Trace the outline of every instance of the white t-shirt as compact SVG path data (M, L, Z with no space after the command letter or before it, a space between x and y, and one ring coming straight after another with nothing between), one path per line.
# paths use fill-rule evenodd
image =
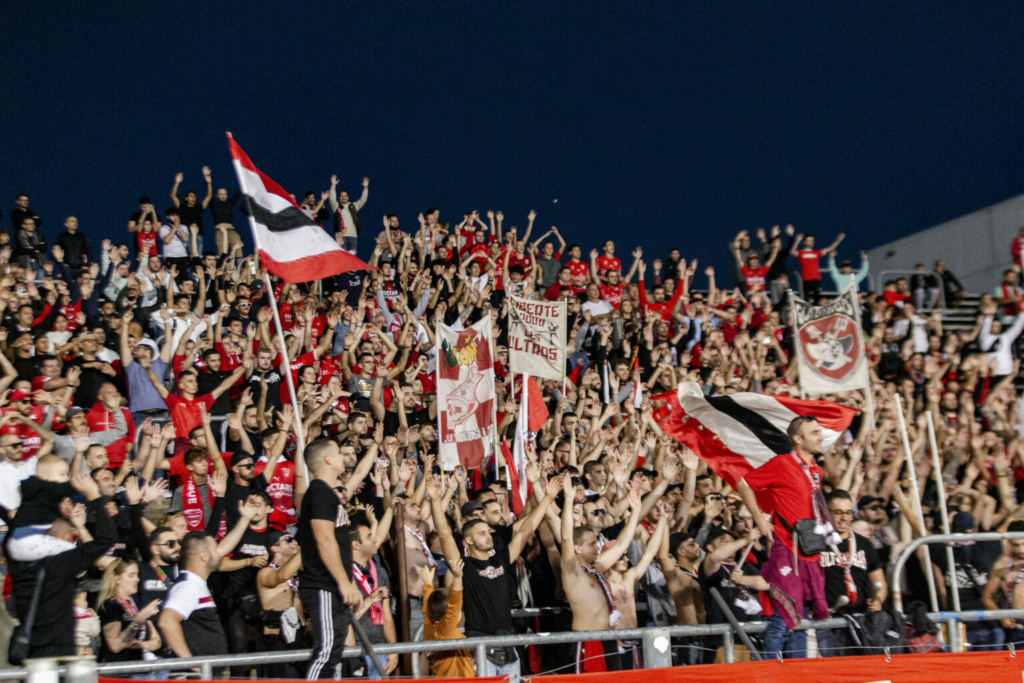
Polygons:
M613 309L609 303L603 300L599 300L598 302L592 303L588 301L582 304L582 311L584 314L589 311L593 317L612 313Z
M188 256L186 244L182 239L180 234L181 227L178 228L176 236L169 242L163 244L163 240L174 230L167 224L161 226L158 235L163 246L163 256L166 258L180 258Z
M163 604L163 609L171 609L178 613L184 619L190 618L193 612L204 609L215 609L215 604L213 600L206 581L190 572L182 571L179 580L171 587Z
M36 473L38 457L34 456L26 460L13 464L5 460L0 461L0 506L8 510L18 509L21 502L20 483Z

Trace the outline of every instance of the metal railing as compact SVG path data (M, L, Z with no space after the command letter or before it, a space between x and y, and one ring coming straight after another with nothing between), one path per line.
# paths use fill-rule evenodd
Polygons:
M881 295L884 290L885 281L903 278L910 281L912 277L917 276L930 277L937 283L938 297L935 308L923 308L920 310L926 310L945 309L946 305L945 296L945 289L942 277L939 273L932 271L900 270L887 270L879 273L878 283L879 287L876 291L873 286L871 291ZM910 289L911 299L913 299L914 292Z
M892 598L894 609L903 613L902 577L905 566L911 555L923 546L940 543L971 541L996 541L1024 539L1024 532L980 532L976 533L950 534L935 534L914 539L900 552L894 563L892 586ZM963 614L975 614L979 612L937 612L933 618L942 621L951 618L957 621L980 621L1005 618L1020 618L1009 614L1002 616L992 616L986 619L963 618ZM962 651L960 628L948 628L947 633L949 648L956 652ZM997 610L981 612L987 614L995 614L1024 612L1024 610Z
M672 665L671 652L666 640L675 637L721 636L725 663L735 662L734 631L730 624L708 624L693 626L676 626L577 632L519 634L438 641L424 641L374 645L377 655L412 654L458 650L472 650L478 671L486 671L486 648L507 646L516 647L535 645L573 643L597 640L641 640L643 647L645 668L664 668ZM128 674L199 669L201 679L211 680L215 669L230 667L245 669L267 664L310 661L312 650L300 650L197 657L180 659L164 659L147 662L126 662L102 664L95 667L98 674L108 677L118 677ZM942 621L950 619L966 622L1024 618L1024 610L995 610L928 613L931 619ZM843 617L824 620L803 620L796 630L845 629L850 625ZM27 668L0 670L0 680L21 680L28 676L31 665ZM763 633L768 627L767 621L741 622L742 631L748 634ZM357 647L346 647L341 655L345 658L363 657L364 651ZM412 657L414 678L419 678L418 657ZM56 673L64 676L69 666L59 666Z

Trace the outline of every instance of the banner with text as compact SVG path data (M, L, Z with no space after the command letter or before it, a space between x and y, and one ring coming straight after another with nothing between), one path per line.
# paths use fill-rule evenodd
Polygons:
M824 394L864 389L869 386L868 364L860 324L860 312L857 292L852 286L826 306L813 306L792 294L792 300L801 390L809 394Z
M566 301L553 302L522 299L512 296L510 300L509 352L511 372L562 381L566 366Z
M494 357L490 317L486 316L473 326L457 332L439 322L437 328L437 340L440 346L436 364L439 433L439 466L448 472L461 465L467 469L479 467L486 457L493 453L497 426L496 417L495 384L493 361Z

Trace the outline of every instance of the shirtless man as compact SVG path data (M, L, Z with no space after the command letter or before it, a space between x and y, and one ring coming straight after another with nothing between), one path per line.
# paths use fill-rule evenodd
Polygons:
M630 566L628 557L624 554L607 570L603 573L619 610L622 614L618 622L617 628L630 629L638 627L635 598L635 586L638 579L643 576L661 545L661 539L667 536L668 521L672 511L661 501L658 507L659 518L654 532L648 541L645 552L635 566ZM621 641L620 660L623 669L642 669L642 652L640 640Z
M562 582L573 613L572 629L576 631L605 630L615 628L621 615L609 585L600 571L610 569L629 545L617 542L614 547L602 555L596 533L589 526L574 527L573 502L575 498L575 488L571 477L565 477L562 483L565 496L561 519L561 558ZM582 643L577 646L576 673L590 672L593 661L602 656L605 661L605 671L621 670L617 640ZM630 522L626 526L635 529L641 506L639 494L634 488L630 493L629 504L631 508Z
M1018 608L1024 603L1024 539L1008 540L1009 552L996 560L989 574L988 581L982 593L981 600L984 608L990 610ZM1024 640L1024 628L1018 620L1008 618L1000 620L1005 633L1005 641L1019 647ZM1024 521L1014 521L1008 526L1008 531L1024 531ZM997 601L996 594L1002 594L1001 599Z
M666 581L667 587L675 605L678 625L690 626L706 623L706 613L699 580L699 570L701 555L700 547L693 535L683 532L664 535L659 546L658 560ZM679 653L679 660L672 662L677 665L691 665L701 663L702 657L701 643L700 639L685 638L680 641L681 649L673 651Z
M291 635L291 642L286 636L281 634L280 624L282 620L282 613L294 607L300 621L304 620L304 612L297 591L298 582L294 577L302 565L300 548L290 533L281 533L271 546L271 561L256 574L256 583L264 618L264 642L266 649L275 651L292 649L296 647L294 631ZM267 665L266 670L261 670L262 675L273 678L300 678L305 674L290 663Z

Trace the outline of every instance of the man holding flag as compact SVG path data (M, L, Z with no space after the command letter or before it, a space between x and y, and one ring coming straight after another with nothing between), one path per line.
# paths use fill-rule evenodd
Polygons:
M768 592L773 612L765 636L765 657L805 657L806 634L795 630L809 605L815 618L828 618L823 569L818 564L818 553L836 540L822 491L823 471L815 461L849 426L857 411L831 402L803 400L743 392L707 398L695 383L681 383L677 392L660 396L672 408L661 429L691 449L738 492L762 534L772 540L768 562L761 567L764 584L753 586Z
M824 571L818 563L818 552L811 553L812 543L804 544L805 536L797 524L802 521L814 520L808 532L824 540L833 533L821 486L824 474L814 459L823 453L823 435L821 426L813 416L799 416L791 422L788 432L793 448L792 453L780 455L744 476L738 483L738 492L751 513L762 535L772 539L768 560L762 567L762 576L768 583L773 612L764 637L764 657L776 658L781 654L794 658L806 657L806 632L794 630L804 615L808 602L815 619L829 618L824 581ZM773 514L770 522L759 505L759 501Z

